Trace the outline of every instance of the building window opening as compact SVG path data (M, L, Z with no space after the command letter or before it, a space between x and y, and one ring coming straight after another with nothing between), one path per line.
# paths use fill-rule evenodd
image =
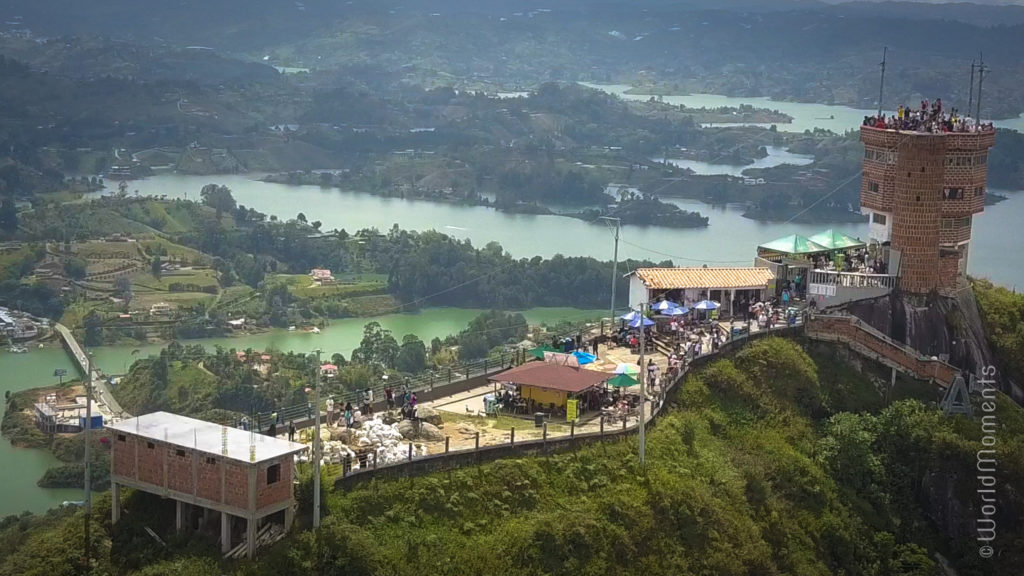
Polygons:
M210 465L214 465L217 463L216 462L215 458L211 457L206 457L205 460L206 464Z
M964 189L961 187L957 187L953 188L944 188L943 192L943 196L944 200L958 200L963 199L964 195Z
M868 185L868 191L871 192L875 193L879 192L879 184L876 182L869 182Z
M280 480L281 464L275 464L267 467L267 485L275 484Z
M126 436L123 434L118 434L117 436L117 440L120 442L126 442Z
M147 448L150 449L155 449L155 444L152 442L147 442Z
M872 217L872 221L876 224L885 225L887 221L885 214L874 213Z
M175 454L179 457L185 457L186 455L185 450L181 449L176 449Z

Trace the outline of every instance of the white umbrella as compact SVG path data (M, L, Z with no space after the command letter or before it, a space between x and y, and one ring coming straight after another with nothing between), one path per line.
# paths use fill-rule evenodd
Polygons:
M665 312L679 307L679 305L673 302L667 300L663 300L651 306L651 310L659 312Z
M703 310L717 310L721 305L717 302L709 300L702 300L693 306L694 309Z

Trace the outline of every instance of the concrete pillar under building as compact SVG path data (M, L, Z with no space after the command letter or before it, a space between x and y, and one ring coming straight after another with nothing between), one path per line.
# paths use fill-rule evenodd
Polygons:
M247 557L251 560L254 556L256 545L256 535L257 531L256 529L257 519L251 515L247 520L246 531L247 545Z
M227 553L232 549L231 534L231 516L228 512L221 511L221 547L222 553Z
M294 522L295 510L293 506L290 506L285 509L284 520L284 527L286 532L290 530Z
M119 484L112 481L111 486L112 501L111 510L111 518L112 524L116 524L119 521L121 509L121 488Z
M184 526L184 504L181 500L176 500L176 518L175 522L176 530L180 532Z

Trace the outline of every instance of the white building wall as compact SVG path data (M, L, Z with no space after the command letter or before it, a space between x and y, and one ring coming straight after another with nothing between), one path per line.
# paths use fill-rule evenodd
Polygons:
M892 213L877 212L867 208L861 207L861 213L867 215L869 219L869 228L868 235L869 239L877 241L880 243L888 242L891 240L892 226ZM880 224L875 222L875 213L885 216L886 224Z
M649 293L647 287L635 273L630 275L629 292L628 306L632 309L636 309L642 304L649 304Z

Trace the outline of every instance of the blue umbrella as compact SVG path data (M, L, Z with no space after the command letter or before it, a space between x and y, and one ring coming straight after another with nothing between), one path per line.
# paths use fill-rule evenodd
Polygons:
M577 350L572 353L577 359L579 365L585 365L593 362L596 360L596 356L592 354L578 350Z
M620 319L630 322L634 320L639 316L639 312L635 311L630 312L620 316Z
M655 324L655 322L650 320L645 317L637 318L627 324L631 328L639 328L641 325L641 321L643 326L650 326Z
M667 300L663 300L658 302L650 308L654 311L661 312L665 312L679 307L679 305L673 302Z
M714 301L707 300L703 300L694 305L694 309L703 310L715 310L719 308L720 304Z
M663 313L670 316L681 316L686 314L690 312L690 309L684 306L679 306L681 307L674 308Z

